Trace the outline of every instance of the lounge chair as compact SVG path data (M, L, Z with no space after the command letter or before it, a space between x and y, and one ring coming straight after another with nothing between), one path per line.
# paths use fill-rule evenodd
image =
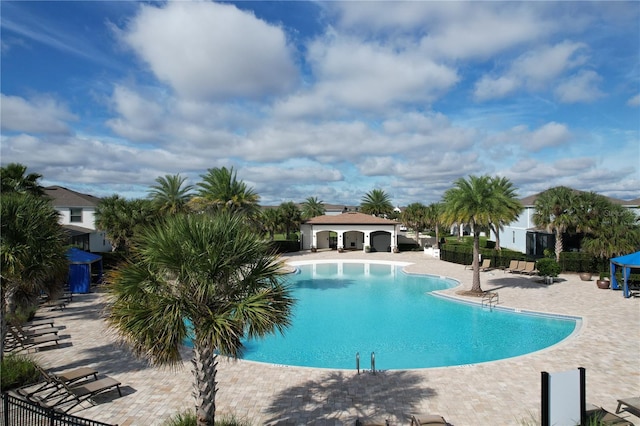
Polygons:
M491 259L484 259L480 267L480 270L484 272L494 269L491 265Z
M18 330L18 331L26 337L33 337L51 334L58 334L60 328L51 326L52 327L38 328L23 328L20 326L15 326Z
M29 351L28 350L35 347L36 351L40 345L50 343L55 343L56 346L58 346L59 335L55 334L44 335L29 337L22 333L20 328L15 326L10 326L9 331L14 340L10 341L18 348Z
M615 414L611 413L603 408L590 404L586 404L586 410L587 424L595 424L603 426L634 426L633 423Z
M36 364L36 368L40 371L42 381L37 388L32 385L18 389L17 393L29 399L33 399L41 401L50 398L61 389L59 382L63 382L69 385L76 385L83 381L91 380L92 375L94 380L98 380L97 375L98 371L92 368L86 367L82 367L58 373L54 373L48 372ZM46 391L46 395L42 393Z
M448 424L443 417L439 415L434 415L429 414L425 415L413 415L411 418L411 426L432 425L446 425Z
M618 399L618 405L615 413L619 413L623 411L627 411L635 415L640 417L640 397L629 397L631 398Z
M524 268L520 271L521 274L534 275L538 273L536 269L536 263L527 261L525 264Z
M513 272L513 271L518 269L519 265L519 261L517 260L511 260L509 266L504 270L505 274L507 272Z
M60 387L62 392L64 392L64 396L57 400L52 404L43 401L41 405L50 408L54 408L64 412L68 412L75 407L85 401L89 401L93 404L92 398L101 393L116 389L120 397L122 397L120 386L120 382L110 377L106 377L93 381L85 382L75 386L71 386L61 380L54 378Z
M364 419L357 419L355 425L358 426L389 426L389 424L388 420L382 421L372 421Z
M54 327L54 320L49 318L42 318L44 319L35 320L27 322L23 324L22 325L23 329L28 330L49 325L50 327Z

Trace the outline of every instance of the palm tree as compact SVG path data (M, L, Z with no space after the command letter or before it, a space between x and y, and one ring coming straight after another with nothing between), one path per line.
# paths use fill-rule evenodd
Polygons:
M468 180L461 178L454 183L455 187L446 191L443 198L444 202L444 217L451 222L466 223L470 226L473 234L473 282L471 292L476 293L482 293L480 282L479 252L480 233L488 228L491 222L499 220L493 208L503 199L503 195L494 190L493 178L486 176L469 176Z
M325 211L324 202L319 200L315 197L308 197L302 204L302 218L306 220L314 217L324 215Z
M25 175L27 167L18 163L11 163L6 166L0 168L0 183L1 187L0 192L4 194L11 192L28 193L39 196L44 195L44 189L38 184L38 180L43 176L41 174L33 173Z
M237 180L237 173L231 168L222 167L209 169L205 175L201 175L203 181L196 184L199 188L197 195L201 198L210 209L217 210L226 210L245 213L250 216L257 212L259 197L252 188L250 188L242 181Z
M419 237L420 231L427 226L427 212L426 207L421 203L418 202L409 204L401 214L401 219L402 223L415 232L415 240L418 245L420 244Z
M494 177L491 181L496 196L493 208L493 218L489 225L496 238L495 243L495 249L501 251L500 242L500 231L508 224L516 220L522 212L524 208L518 199L516 191L511 181L504 177Z
M426 211L425 213L427 226L431 227L435 232L436 244L436 248L439 248L439 228L442 223L443 209L443 205L440 203L432 203L426 207Z
M393 210L393 206L388 195L384 190L378 189L374 189L367 193L362 199L360 209L362 213L376 215L374 216L384 217L389 215Z
M241 354L243 337L253 338L283 331L289 324L293 302L289 288L282 282L281 263L277 255L272 254L268 243L249 227L243 217L229 212L221 212L213 217L201 215L179 215L167 217L163 223L145 230L137 241L135 253L130 262L120 266L109 277L111 297L109 301L107 321L137 354L158 365L177 365L181 362L180 349L185 339L192 337L194 347L192 360L198 425L214 425L217 363L218 354L235 357Z
M35 300L42 291L53 296L61 291L64 280L68 271L68 261L66 257L66 243L68 238L59 224L59 215L46 198L32 195L28 193L13 193L2 194L0 219L1 297L0 305L2 333L2 343L6 334L7 313L11 316L19 309L25 310L36 305Z
M191 197L189 192L193 189L192 185L183 185L187 178L179 175L164 175L166 176L156 178L157 185L152 186L149 192L149 196L155 206L161 214L175 214L187 211L187 203Z
M535 209L533 216L533 221L536 226L544 228L549 232L555 233L555 253L556 261L560 262L560 254L563 250L563 234L576 225L575 202L576 195L572 189L562 186L558 186L549 189L541 193L535 201L534 205Z
M281 229L282 225L282 221L279 208L267 208L263 210L262 209L260 221L262 229L269 234L270 241L273 241L276 233Z
M282 227L285 231L287 240L290 240L291 229L298 229L300 225L301 221L301 216L300 211L296 205L292 202L284 202L278 207Z
M605 197L600 196L599 207L592 209L591 219L586 219L585 223L589 223L589 231L585 236L582 242L582 249L586 252L601 258L609 258L637 251L640 246L640 227L637 222L638 218L631 210L620 205L614 204L608 201ZM603 201L607 201L607 205L601 204Z
M103 198L97 205L95 215L95 223L98 228L104 230L112 245L114 251L121 251L128 252L135 234L144 227L155 222L157 218L156 212L150 200L137 199L131 200L124 199L118 195Z

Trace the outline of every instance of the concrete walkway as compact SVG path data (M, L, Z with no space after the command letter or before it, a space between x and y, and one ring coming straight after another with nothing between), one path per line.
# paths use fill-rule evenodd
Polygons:
M533 425L539 416L540 402L540 372L554 372L586 367L587 401L615 412L618 398L640 396L640 298L624 299L619 291L597 289L594 281L582 283L576 275L561 275L560 281L548 287L534 278L493 271L480 273L483 290L498 290L501 306L583 317L582 327L574 336L555 346L533 354L499 361L456 367L384 372L380 374L358 374L353 370L333 370L291 367L242 361L221 360L218 373L219 389L216 399L218 413L249 421L254 425L268 424L297 425L353 425L358 417L388 420L394 425L408 425L410 413L438 413L456 426L501 425ZM65 326L61 348L41 351L33 355L47 368L58 371L89 365L123 383L123 398L113 391L96 398L97 406L86 404L73 410L71 414L119 425L159 425L174 413L194 407L189 351L184 349L184 367L172 370L155 367L133 357L118 341L102 320L105 297L100 292L74 296L74 300L65 310L42 313L56 318L56 325ZM462 266L441 261L417 252L395 254L327 251L286 256L285 260L350 259L410 261L407 271L448 276L460 281L461 287L444 291L453 295L462 288L470 289L472 272ZM623 413L628 420L640 425L640 418Z

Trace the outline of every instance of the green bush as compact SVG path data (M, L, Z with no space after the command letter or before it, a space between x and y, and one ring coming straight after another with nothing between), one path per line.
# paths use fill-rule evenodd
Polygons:
M197 426L197 420L195 412L191 411L184 411L186 412L179 413L173 416L168 420L164 422L164 426ZM241 421L237 419L233 416L227 417L223 416L214 422L215 426L251 426L251 423L245 421Z
M25 386L36 382L40 379L40 374L34 361L24 355L12 354L8 354L4 358L1 364L0 371L0 390L3 392Z
M536 266L540 276L557 277L561 270L560 266L555 259L549 258L542 258L537 261Z

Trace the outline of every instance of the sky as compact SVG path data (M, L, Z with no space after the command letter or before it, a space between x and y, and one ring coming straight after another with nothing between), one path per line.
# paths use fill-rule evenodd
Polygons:
M192 1L150 2L116 1L1 1L0 164L17 162L42 175L41 185L58 185L96 196L146 197L158 177L179 174L195 185L210 168L233 167L239 178L260 195L262 206L316 197L326 203L356 205L373 189L384 189L395 206L437 203L458 178L486 175L509 178L521 198L561 185L627 200L640 198L640 2L438 2L434 1L228 2Z

